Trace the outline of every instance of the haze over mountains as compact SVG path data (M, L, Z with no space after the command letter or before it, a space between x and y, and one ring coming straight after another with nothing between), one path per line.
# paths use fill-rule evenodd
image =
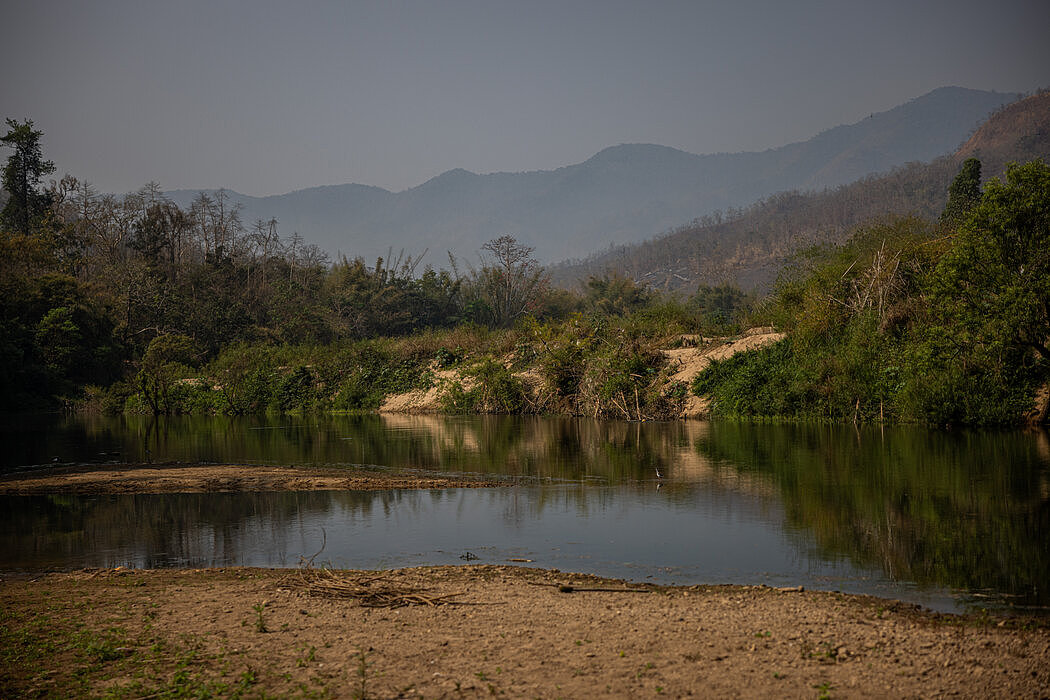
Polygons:
M231 202L241 204L243 221L277 219L282 234L296 232L334 255L361 256L370 261L392 249L418 255L428 248L428 261L442 265L447 250L472 260L483 242L506 233L535 248L537 257L546 262L589 255L615 245L643 241L717 210L743 207L774 193L789 190L818 190L837 186L914 161L928 161L957 149L990 114L1017 99L1018 95L947 86L853 124L828 129L809 140L761 152L696 155L659 145L628 144L607 148L585 162L549 171L477 174L460 169L450 170L412 189L394 193L381 188L355 184L318 187L258 199L227 190ZM179 205L188 205L199 191L181 190L167 193Z
M669 233L641 243L618 247L578 260L549 267L553 282L565 287L575 287L590 277L617 273L656 288L690 294L701 284L733 283L746 289L768 289L792 254L809 245L842 242L854 228L890 217L912 214L935 221L943 210L949 185L965 159L974 157L982 161L982 179L1001 177L1008 162L1022 163L1039 158L1050 163L1050 92L1043 92L1013 103L991 116L955 153L924 163L912 162L882 174L871 175L833 189L807 193L795 191L779 192L727 217L711 217L684 225Z

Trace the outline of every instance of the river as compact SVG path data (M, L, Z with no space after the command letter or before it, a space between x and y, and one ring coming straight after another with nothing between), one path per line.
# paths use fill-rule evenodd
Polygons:
M156 421L141 417L9 416L0 435L0 470L10 473L58 463L175 462L342 466L484 475L508 480L510 488L416 491L0 497L0 566L6 569L75 568L97 566L297 566L305 556L337 566L371 568L464 563L515 563L663 583L732 583L806 587L887 596L946 611L988 607L1044 612L1050 604L1050 443L1046 432L939 432L919 428L681 422L631 423L552 418L369 415L305 417L186 417Z

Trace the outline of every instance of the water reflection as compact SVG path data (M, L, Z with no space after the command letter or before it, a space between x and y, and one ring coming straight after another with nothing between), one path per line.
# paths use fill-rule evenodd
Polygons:
M156 422L146 418L82 416L53 419L15 419L5 424L3 464L8 469L49 462L52 454L69 461L140 461L149 453L154 460L313 465L357 465L516 477L525 486L497 491L363 494L355 493L192 495L137 497L4 499L2 552L18 552L18 566L69 566L101 547L114 564L121 556L138 565L191 565L202 561L292 565L319 547L322 526L329 533L329 553L342 552L348 563L457 563L464 547L544 552L545 564L626 576L635 561L647 577L670 569L680 582L783 580L829 576L848 581L880 581L932 590L948 588L1034 606L1050 606L1050 443L1045 432L933 432L917 428L871 429L831 426L780 426L690 422L637 424L554 418L403 416L370 415L314 418L179 418ZM839 582L820 587L849 589ZM494 533L481 543L476 533Z
M459 564L468 551L482 563L505 563L514 558L530 559L537 566L667 583L745 582L830 588L903 598L942 609L954 609L956 603L942 589L918 589L839 559L818 557L779 527L783 512L751 495L692 488L678 490L678 498L668 499L664 491L560 484L502 489L476 489L364 493L356 492L132 495L74 498L38 497L0 498L0 545L5 553L2 568L74 568L92 566L294 566L324 545L318 560L352 568L377 568L431 564Z
M1019 604L1050 606L1050 469L1046 433L949 433L902 429L845 430L826 426L775 426L716 424L695 446L718 470L764 478L778 490L788 524L812 536L825 556L844 556L860 566L877 566L891 578L960 589L978 595L1007 595Z
M608 484L648 479L680 469L683 474L702 463L692 447L703 423L631 423L558 418L487 416L427 416L379 415L302 417L175 417L158 420L142 416L107 417L94 415L57 418L17 417L6 423L1 465L7 469L58 462L155 461L321 465L375 465L443 472L464 472L571 481L599 480Z

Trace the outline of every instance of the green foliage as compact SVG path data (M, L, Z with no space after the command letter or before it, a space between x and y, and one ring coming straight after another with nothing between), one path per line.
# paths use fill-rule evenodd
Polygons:
M457 382L451 383L444 388L441 399L443 409L450 413L482 413L505 414L523 413L528 411L529 406L524 385L506 366L491 358L485 358L466 373L468 388Z
M609 315L625 316L646 306L653 300L653 293L645 287L637 284L633 280L618 273L612 273L597 277L593 276L588 279L585 285L584 303L591 312Z
M237 415L259 413L275 402L277 367L281 360L273 348L262 346L253 346L242 343L228 347L207 368L207 375L222 397L216 401L219 412Z
M401 333L411 327L413 320L409 302L411 282L411 258L399 266L385 267L383 259L379 257L374 268L368 268L361 257L349 262L345 259L333 269L326 281L326 291L339 324L350 337L361 338L382 334L389 335Z
M405 392L415 388L426 388L429 384L429 376L425 368L422 357L401 354L387 344L380 341L366 341L355 346L352 352L342 359L339 388L332 405L336 410L373 410L378 408L386 396Z
M587 407L584 415L631 420L662 419L672 414L674 401L661 392L667 373L666 360L659 348L659 341L628 327L611 330L608 335L588 358L579 398L580 408Z
M862 226L841 246L812 248L801 254L785 272L778 285L775 302L778 309L773 313L783 327L811 336L819 335L839 326L860 314L875 312L880 328L886 330L906 327L912 320L913 299L922 293L928 276L940 254L936 227L913 216Z
M22 238L17 234L6 234L0 231L0 395L5 397L4 406L47 406L61 397L74 397L82 384L107 384L118 376L120 365L119 344L113 336L113 326L102 309L92 302L82 285L68 275L49 272L34 274L20 265L19 253L12 248L12 258L3 258L6 244Z
M427 367L433 356L433 350L425 343L413 343L406 341L372 340L350 344L275 346L242 343L228 347L216 358L199 369L176 363L163 367L175 377L169 382L164 413L222 413L239 415L268 412L298 413L333 410L340 411L375 410L388 395L431 386L432 376ZM154 397L136 384L137 389L128 406L129 410L153 410Z
M932 226L911 218L860 229L843 247L810 251L781 284L776 299L779 316L794 333L789 341L713 365L695 381L692 390L713 398L713 411L725 415L852 420L903 420L939 424L1001 425L1020 422L1031 410L1034 388L1046 378L1050 327L1050 232L1050 170L1040 162L1009 168L1006 184L993 180L954 240L938 239Z
M275 393L275 405L282 412L299 411L308 411L314 406L315 400L314 384L316 379L308 367L300 366L284 377L279 384Z
M1003 355L991 355L971 348L962 355L956 355L946 348L954 344L935 337L936 329L932 329L921 342L909 347L905 367L907 374L897 400L902 414L911 420L940 426L963 425L1015 425L1023 420L1033 408L1033 395L1039 381L1045 380L1045 369L1034 368L1023 352L1014 351Z
M975 158L969 158L963 164L949 187L948 194L948 199L940 217L941 224L953 230L964 222L971 211L981 199L981 161Z
M668 372L666 359L659 349L675 324L666 322L665 313L670 307L672 316L683 308L676 301L666 305L658 304L624 318L575 314L562 322L534 323L529 326L529 341L519 352L527 366L537 368L543 380L536 399L536 410L548 412L632 420L660 419L672 416L674 406L684 398L679 386L663 393Z
M960 327L969 342L988 345L1001 344L1018 345L1037 352L1044 360L1050 360L1050 167L1038 160L1021 166L1010 165L1004 182L994 179L989 182L981 201L963 227L955 244L939 263L933 287L937 304L944 309L947 319Z
M5 120L9 130L0 140L4 147L12 148L14 152L9 157L0 177L0 183L10 196L0 213L0 228L7 228L27 236L39 228L49 210L52 200L51 195L40 188L40 179L55 171L54 163L44 159L40 145L41 131L33 129L33 122L27 119L20 123L9 118Z
M458 320L461 282L446 271L436 272L429 266L419 278L413 276L420 259L402 255L388 262L379 257L374 267L369 268L361 257L351 261L345 259L331 270L325 281L325 294L336 326L346 337L359 338L400 335L423 328L449 326Z
M921 309L914 304L936 259L935 230L928 224L912 217L870 225L856 231L846 244L837 248L819 248L808 251L782 281L775 298L773 315L794 332L789 340L712 365L694 381L693 392L712 397L712 410L723 415L852 421L902 419L898 398L906 370L901 367L905 343Z
M1050 353L1050 178L1050 167L1038 160L1021 166L1010 165L1004 182L993 179L930 276L928 319L909 354L915 377L909 384L904 397L918 418L940 424L1015 424L1031 410L1033 390L1046 378Z
M792 337L768 347L737 354L728 360L715 362L697 377L692 386L693 393L712 397L712 411L720 415L841 421L866 421L896 418L895 394L900 384L900 371L895 359L897 349L891 341L877 333L872 316L868 316L845 326L835 333L815 338Z
M11 196L0 218L0 391L6 406L51 406L80 394L86 385L115 386L111 392L91 391L106 405L153 413L372 410L391 394L432 385L431 368L473 365L472 389L449 387L451 410L553 412L637 420L670 416L683 399L681 385L667 388L668 367L659 349L741 331L743 322L772 324L792 333L790 342L710 367L693 388L712 396L718 413L837 420L912 420L936 423L999 424L1019 421L1050 364L1050 169L1040 161L1009 168L1005 182L994 180L979 195L980 163L968 160L952 184L941 227L911 216L861 226L843 246L816 248L797 258L772 299L759 305L732 285L702 286L688 299L664 296L624 276L608 275L589 279L582 296L552 290L531 249L506 235L484 244L481 269L415 272L421 260L402 254L367 266L360 258L329 266L323 253L295 236L282 240L274 220L245 227L224 193L199 196L186 210L167 200L155 182L121 199L101 195L69 176L42 192L39 179L51 171L31 122L9 122L3 144L14 149L3 175ZM527 390L512 372L536 368L543 385Z
M793 360L790 338L765 349L740 353L724 361L716 361L696 377L691 387L693 394L712 397L712 412L724 416L795 416L805 397L805 390L795 376L799 368Z
M462 361L463 357L462 349L451 349L441 346L435 354L435 361L439 369L447 369Z
M709 334L726 333L733 329L734 322L738 321L742 313L747 309L751 302L751 298L736 286L728 283L711 287L705 284L700 284L690 302L698 308L701 314L701 324L708 329Z
M570 409L574 407L586 369L586 357L593 351L601 325L592 323L579 314L575 314L562 324L531 324L530 331L534 360L538 366L546 387L555 402L563 404L568 401Z
M192 339L184 335L171 334L158 336L151 341L142 359L137 379L141 397L153 415L166 415L180 412L180 399L196 385L190 365L195 364L195 347Z

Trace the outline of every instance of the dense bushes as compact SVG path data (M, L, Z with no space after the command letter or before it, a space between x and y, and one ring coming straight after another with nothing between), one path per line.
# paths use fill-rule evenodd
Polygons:
M564 319L541 322L531 318L514 328L499 330L468 324L445 330L432 330L407 336L318 345L232 344L208 362L194 355L191 339L180 335L158 336L146 350L135 383L115 383L102 405L134 412L246 414L264 412L342 411L376 410L387 396L438 386L443 410L458 413L552 413L635 420L671 417L686 396L680 387L667 387L666 358L660 350L683 331L704 330L695 316L690 320L687 303L657 302L625 317L575 313ZM452 369L456 374L438 379L438 373Z
M775 346L716 363L694 381L693 392L711 396L715 413L723 415L841 420L897 420L939 424L999 425L1019 423L1032 411L1035 388L1047 379L1050 348L1050 260L1050 168L1039 162L1009 168L1005 184L993 180L956 231L909 217L861 229L842 247L811 251L781 284L768 310L791 332L791 338ZM960 220L959 211L947 219Z

